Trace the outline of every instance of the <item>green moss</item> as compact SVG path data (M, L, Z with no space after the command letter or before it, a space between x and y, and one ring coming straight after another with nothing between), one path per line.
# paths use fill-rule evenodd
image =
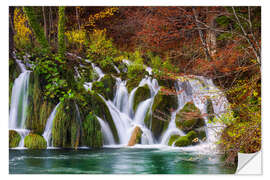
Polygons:
M198 136L199 139L201 140L205 140L206 138L206 131L203 129L197 129L196 132Z
M168 145L171 146L172 146L172 144L181 136L177 135L172 135L169 140Z
M82 115L83 119L88 116L89 112L91 112L106 121L109 125L115 140L118 144L119 140L118 133L111 115L109 110L106 104L102 98L95 92L93 91L88 91L84 90L76 96L80 98L79 102L78 100L77 102L81 110Z
M52 103L48 101L43 99L39 78L39 76L36 72L32 72L30 75L29 84L29 91L28 102L27 111L26 124L26 128L32 131L33 132L41 135L43 132L45 128L46 124L46 122L49 116L55 105Z
M177 113L176 118L176 125L177 127L185 132L188 132L197 128L201 127L205 125L205 121L204 120L201 116L200 110L191 102L187 102L184 107Z
M139 84L141 80L139 77L136 79L128 79L126 85L127 88L129 93L135 88L138 87ZM124 77L127 78L126 76ZM123 74L125 75L127 74Z
M135 93L134 98L133 109L135 113L139 104L140 103L145 100L151 97L151 92L148 86L149 85L145 85L141 87L138 87L138 88Z
M24 146L28 148L29 149L45 149L47 148L47 144L45 139L41 136L37 134L30 133L30 134L25 137L24 142Z
M195 131L191 131L186 134L186 136L191 140L195 140L193 139L198 138L198 136L196 132Z
M83 123L83 137L82 144L86 146L88 146L94 148L101 148L103 144L103 139L100 125L95 115L91 112L90 112L84 120Z
M213 120L215 116L213 115L214 113L213 104L210 98L208 96L207 101L207 110L208 118L211 122Z
M81 128L81 123L77 113L76 108L75 102L71 99L66 99L59 105L53 122L52 135L53 142L53 146L58 147L62 147L67 148L71 147L72 148L76 148L79 144Z
M178 105L177 96L175 95L165 95L160 93L162 92L157 92L159 93L155 96L154 101L152 107L152 120L151 129L156 139L158 139L168 126L171 114L171 112L175 110L176 109ZM145 119L145 122L149 122L151 119L150 120L149 116L145 116L149 119Z
M9 130L9 148L13 148L18 146L21 139L20 135L14 130Z
M110 75L106 75L98 82L99 81L93 82L92 86L92 90L100 94L106 99L109 100L107 99L113 100L114 96L113 98L115 91L115 84L116 80Z
M178 147L181 147L188 146L192 144L192 141L187 137L189 136L182 136L180 137L176 140L176 141L174 145Z
M140 127L136 126L132 133L131 137L128 143L128 146L134 146L135 144L139 144L141 143L142 129L141 131Z

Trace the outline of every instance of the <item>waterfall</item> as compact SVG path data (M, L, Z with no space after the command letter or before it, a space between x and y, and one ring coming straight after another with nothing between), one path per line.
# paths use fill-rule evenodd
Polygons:
M101 117L96 116L100 124L101 128L101 129L105 143L104 141L105 146L106 145L111 145L115 144L114 138L110 128L108 124L100 118Z
M177 110L172 113L171 120L169 124L168 128L162 136L161 140L161 144L167 145L170 136L176 134L182 136L186 134L180 130L176 127L175 120L176 115L184 106L188 102L192 101L194 104L200 111L203 114L207 113L207 105L206 96L210 98L213 104L214 113L220 115L228 109L228 102L226 98L220 90L214 85L212 80L199 76L195 76L191 78L187 77L184 77L176 83L176 89L181 93L177 95L178 97L178 106ZM220 123L209 123L207 117L203 117L205 121L206 125L206 138L207 136L206 142L201 143L201 144L196 146L186 147L183 149L190 150L195 150L199 151L212 152L216 150L216 143L219 138L219 134L224 126Z
M100 68L93 63L91 63L92 67L96 73L97 73L99 77L97 81L100 81L101 78L104 77L105 74L104 74Z
M139 104L137 110L135 114L134 121L134 123L139 124L141 124L141 126L144 122L144 118L149 108L150 104L152 100L152 98L150 98L144 101Z
M43 136L47 143L47 147L51 147L52 145L52 131L53 121L57 111L57 109L60 103L58 103L53 110L48 119L46 125L44 132L42 136Z
M120 78L116 78L116 82L117 88L116 94L114 99L114 103L117 108L122 112L128 113L128 91L126 87L126 81L121 81L121 79Z
M29 130L25 129L25 123L27 115L28 96L29 94L28 89L29 85L30 71L27 71L25 66L21 61L21 60L16 59L16 61L19 66L22 73L15 79L14 84L12 89L11 102L9 116L9 129L17 131L21 137L21 139L19 143L19 147L23 147L24 145L24 138L29 132Z
M186 134L178 128L177 128L175 123L176 113L178 111L176 111L172 113L170 122L168 126L168 128L164 134L161 138L161 144L166 145L168 144L170 136L172 135L176 135L183 136Z

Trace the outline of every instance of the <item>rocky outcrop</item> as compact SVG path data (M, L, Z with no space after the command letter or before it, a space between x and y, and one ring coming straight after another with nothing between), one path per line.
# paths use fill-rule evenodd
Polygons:
M188 132L197 128L199 128L205 126L205 122L201 115L200 110L191 102L187 102L184 107L177 113L176 118L176 123L177 127L187 133Z
M9 148L14 148L18 146L21 139L20 135L14 130L9 130Z
M177 147L182 147L192 145L196 145L198 142L198 134L194 131L190 131L189 133L184 136L182 136L176 139L175 144L173 144Z
M177 97L176 95L167 95L161 93L161 92L157 92L159 93L155 96L151 111L149 110L146 116L144 121L147 126L150 127L151 127L151 131L152 131L155 138L158 139L161 135L167 128L170 120L171 115L171 111L172 112L177 109L178 104Z
M27 135L24 140L24 146L28 148L29 149L46 149L47 147L47 143L45 139L41 136L37 134L31 133Z
M128 146L134 146L135 144L139 144L141 141L142 129L141 131L140 127L136 126L132 133L131 137L128 143Z
M134 96L133 110L135 113L139 104L140 103L147 99L151 97L151 92L148 86L149 85L145 85L141 87L137 87L139 88L137 89Z

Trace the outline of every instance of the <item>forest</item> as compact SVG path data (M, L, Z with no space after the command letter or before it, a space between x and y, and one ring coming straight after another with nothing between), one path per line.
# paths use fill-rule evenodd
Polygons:
M112 7L76 6L59 7L53 6L27 6L21 7L9 6L9 147L15 157L19 148L44 150L49 148L72 149L72 153L85 147L98 152L113 153L106 146L128 147L135 147L137 153L147 153L147 149L143 145L178 148L182 151L172 155L177 156L183 151L210 152L210 154L221 154L225 167L235 168L237 161L237 152L252 153L261 150L261 7L251 6L228 7L218 6L182 6L127 6ZM149 173L191 173L187 170L183 171L177 169L164 171L160 169ZM189 162L201 156L192 155L187 158ZM128 173L140 173L129 169ZM11 173L16 173L16 170L9 169ZM12 155L10 151L10 163L12 163ZM19 173L39 173L24 171ZM113 173L103 171L100 173Z

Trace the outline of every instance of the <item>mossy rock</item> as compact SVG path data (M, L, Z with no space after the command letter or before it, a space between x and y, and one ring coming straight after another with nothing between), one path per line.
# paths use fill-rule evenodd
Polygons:
M18 146L21 139L21 137L17 131L13 130L9 130L9 148L14 148Z
M180 137L176 140L174 145L177 147L183 147L188 146L192 144L192 140L189 139L188 136L182 136Z
M199 128L195 129L195 133L196 132L198 137L200 140L205 141L206 139L206 132L205 128L201 127L203 128Z
M191 102L187 102L184 107L177 113L176 118L176 126L180 129L187 133L188 132L197 128L199 128L205 126L205 122L203 118L201 116L200 110Z
M77 103L81 110L81 116L83 120L87 117L90 112L91 112L107 122L109 125L115 140L118 144L119 140L119 139L116 127L113 120L109 110L106 104L102 98L95 92L93 91L88 91L84 90L77 95L79 98L83 100L77 101Z
M137 89L134 96L133 110L135 113L139 104L140 103L147 99L151 97L151 92L148 86L149 85L145 85L141 87L137 87L139 88Z
M198 136L197 132L193 131L188 132L185 136L183 136L179 137L175 142L175 146L180 147L188 146L191 145L195 145L199 143Z
M131 137L128 143L128 146L134 146L135 144L139 144L141 143L142 129L141 131L140 127L136 126L132 133Z
M175 90L175 82L177 82L173 79L165 79L161 77L157 77L158 83L159 85L164 87L168 89Z
M93 82L92 86L92 90L102 95L104 98L108 100L108 99L113 100L115 91L115 86L116 80L110 75L106 74L99 82Z
M150 124L150 120L152 122L150 126L152 131L155 138L158 139L167 128L170 120L171 114L171 113L177 109L178 105L178 100L176 95L165 95L160 92L157 92L159 93L155 96L151 111L152 111L152 116L151 116L147 114L145 120L144 119L145 124ZM152 117L152 121L151 119Z
M83 129L82 144L84 146L86 146L94 148L101 148L103 144L103 138L101 130L101 127L95 115L91 112L90 112L84 120L82 124Z
M41 136L37 134L31 133L25 137L24 142L24 146L28 148L29 149L46 149L47 147L47 143L45 139Z
M181 136L177 135L172 135L169 140L168 145L171 146L172 146L175 141Z
M30 75L29 84L29 92L28 101L26 122L26 128L30 130L34 133L40 134L41 135L44 131L48 117L50 116L50 114L55 106L54 104L44 99L43 100L42 90L40 85L40 81L38 73L34 72L33 71Z
M213 103L212 102L210 98L208 96L207 101L207 110L208 118L211 122L213 120L215 116L214 115Z
M59 104L53 123L52 133L53 145L55 147L73 148L77 148L78 147L81 133L81 119L79 118L75 102L71 99L67 99L65 100Z
M138 87L139 84L141 80L139 77L136 79L128 79L126 85L127 89L129 93L135 88Z

